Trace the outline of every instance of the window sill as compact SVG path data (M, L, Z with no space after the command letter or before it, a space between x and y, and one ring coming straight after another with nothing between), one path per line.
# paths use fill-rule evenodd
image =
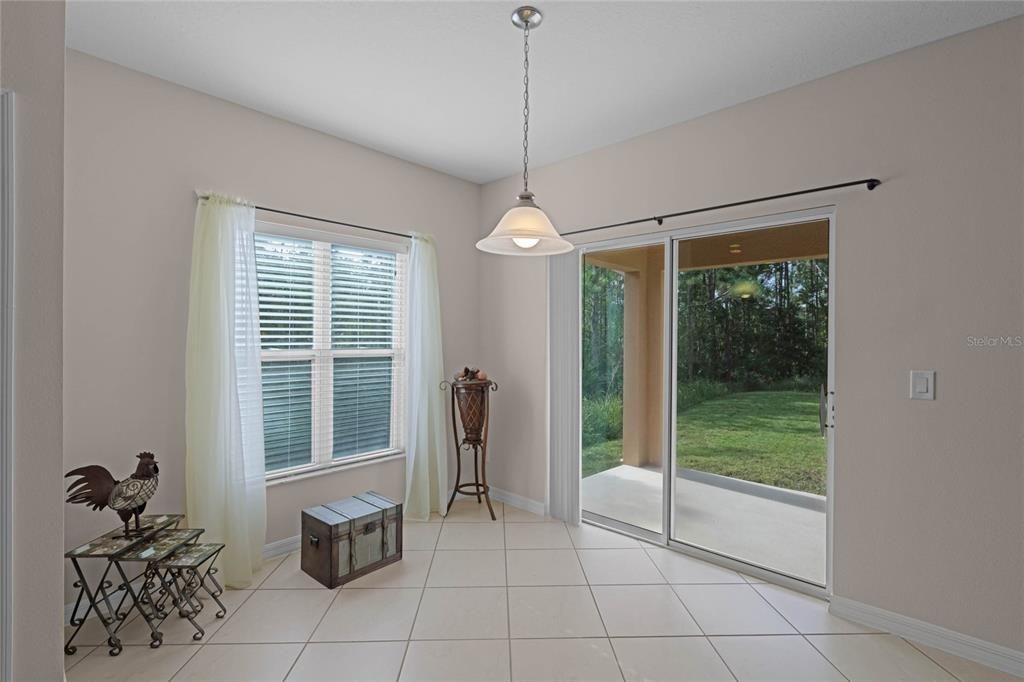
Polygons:
M266 477L266 487L270 487L335 473L368 465L382 463L405 458L405 450L387 450L343 459L324 464L316 464L268 473Z

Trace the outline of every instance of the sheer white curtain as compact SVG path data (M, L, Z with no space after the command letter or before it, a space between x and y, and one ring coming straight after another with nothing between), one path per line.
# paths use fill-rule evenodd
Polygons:
M444 376L440 304L435 247L431 238L425 235L413 234L409 264L409 327L408 360L409 373L408 444L404 515L410 519L427 520L432 510L444 514L448 487L446 437L444 426L444 394L438 387Z
M198 199L195 222L190 290L186 366L186 472L188 526L206 529L203 540L226 543L220 557L222 573L227 585L240 588L248 586L262 562L266 520L265 478L259 326L254 239L255 220L253 204L218 195L205 195Z

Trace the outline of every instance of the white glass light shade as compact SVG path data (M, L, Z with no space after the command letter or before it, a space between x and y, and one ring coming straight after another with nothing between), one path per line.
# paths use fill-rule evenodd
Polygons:
M560 236L547 216L533 201L533 195L527 192L519 195L519 201L506 212L492 232L485 238L476 243L477 248L486 252L503 255L544 256L566 253L573 250L573 245Z

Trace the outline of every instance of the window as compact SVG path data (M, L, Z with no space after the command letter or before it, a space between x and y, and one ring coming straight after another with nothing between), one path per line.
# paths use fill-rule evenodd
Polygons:
M261 347L265 452L267 475L289 469L326 466L341 460L395 452L402 449L404 361L404 254L345 243L310 240L261 232L255 238Z

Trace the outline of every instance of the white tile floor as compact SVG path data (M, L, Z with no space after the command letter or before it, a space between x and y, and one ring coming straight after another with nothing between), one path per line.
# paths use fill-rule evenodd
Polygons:
M108 657L101 628L91 621L82 632L80 652L65 659L69 682L92 680L420 680L627 680L960 680L967 682L1016 679L970 662L829 616L825 603L706 563L589 526L572 528L495 502L496 523L473 501L460 501L446 520L406 524L404 560L334 591L324 589L301 572L295 554L267 563L253 590L228 592L223 599L229 610L227 619L203 618L208 635L197 646L180 622L165 623L166 645L152 651L141 622L125 625L125 650L119 657Z

